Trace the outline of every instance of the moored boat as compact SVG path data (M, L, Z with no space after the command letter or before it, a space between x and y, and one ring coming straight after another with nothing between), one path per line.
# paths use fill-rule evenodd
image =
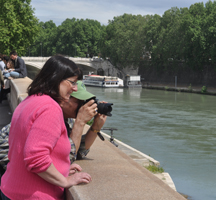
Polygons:
M92 75L84 75L83 79L83 83L88 86L105 87L123 87L124 85L123 80L117 77L109 76Z
M125 87L131 88L135 88L136 87L141 88L142 86L141 80L141 76L139 75L130 75L132 76L128 75L126 77L125 83Z

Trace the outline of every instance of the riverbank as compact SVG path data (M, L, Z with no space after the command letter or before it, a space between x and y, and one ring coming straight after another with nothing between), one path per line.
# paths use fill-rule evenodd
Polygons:
M119 149L126 154L136 162L142 166L142 167L146 167L150 165L153 165L159 167L160 165L159 161L158 161L151 157L139 151L124 143L116 139L114 139L114 141L118 146ZM174 190L177 191L174 183L170 175L166 172L161 172L163 173L152 173ZM102 131L103 136L109 141L111 137L107 134L103 132ZM184 195L183 195L184 197L186 196Z
M183 85L177 86L176 87L172 85L164 85L155 83L149 84L147 83L142 85L142 88L149 89L164 90L168 91L181 92L194 93L208 95L216 95L216 88L214 87L197 86L188 86L188 87Z

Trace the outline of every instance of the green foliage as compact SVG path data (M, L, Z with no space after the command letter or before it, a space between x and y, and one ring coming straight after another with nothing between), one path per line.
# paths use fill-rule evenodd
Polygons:
M207 91L207 87L205 86L204 85L201 89L201 93L206 93Z
M94 120L94 118L91 119L91 120L86 123L90 126L93 124Z
M8 54L13 49L17 50L20 55L25 54L31 56L50 56L57 53L74 57L99 56L104 57L109 57L113 65L120 69L127 67L137 68L141 66L145 67L147 62L149 68L156 66L158 72L176 70L180 63L185 68L189 67L195 71L202 70L205 65L216 67L216 1L208 1L204 6L204 3L196 3L187 8L180 8L174 7L164 12L163 16L155 15L149 15L143 16L139 15L125 14L113 18L106 27L95 20L74 18L65 20L62 24L57 27L53 21L43 22L38 23L38 21L34 15L34 9L30 6L31 0L2 0L0 11L0 52Z
M3 0L1 1L0 12L0 51L1 53L10 54L8 53L12 50L16 50L17 51L19 55L23 55L29 45L34 42L35 36L37 35L38 31L38 25L37 27L38 21L37 19L34 15L34 11L31 6L30 4L31 0Z
M143 28L147 23L149 16L145 16L137 15L137 16L129 14L125 14L122 16L115 17L112 21L111 20L106 28L106 32L102 49L102 55L105 57L109 57L114 65L120 67L118 68L123 68L129 66L133 66L134 68L138 67L140 60L144 54L144 43L143 41L145 36L143 33Z
M88 54L92 56L96 55L96 56L100 54L100 47L102 39L104 28L98 21L94 20L86 19L87 20L71 18L73 19L67 19L61 24L57 28L53 21L49 21L44 23L40 23L40 34L36 40L35 45L32 49L32 54L36 56L40 55L41 49L41 42L43 45L42 52L43 50L43 56L50 56L56 53L73 57L86 57Z
M31 56L51 56L55 54L56 54L56 45L57 31L57 27L55 23L51 20L50 21L43 23L45 22L40 22L39 25L39 33L34 43L32 44L31 45L26 53L26 55Z
M180 63L185 63L184 67L189 67L196 71L203 69L204 65L215 65L216 61L216 14L216 2L208 1L205 5L202 3L196 3L190 6L190 8L172 8L168 10L164 13L162 17L156 15L152 17L148 24L145 28L146 40L145 42L146 50L147 51L151 52L151 56L152 64L158 67L158 69L165 70L169 69L170 70L174 69Z
M161 167L153 165L150 165L145 168L147 169L153 173L163 173L164 171L165 170Z
M191 84L188 86L188 90L191 91L192 91L192 85Z

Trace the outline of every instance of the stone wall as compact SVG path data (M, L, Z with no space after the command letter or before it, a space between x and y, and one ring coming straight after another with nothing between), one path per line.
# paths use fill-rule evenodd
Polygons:
M181 65L180 65L174 69L169 69L162 71L157 70L156 67L150 66L152 67L141 66L138 73L144 79L143 83L146 84L153 85L153 84L169 86L175 86L175 76L177 76L177 82L178 86L188 87L189 85L201 87L203 86L212 87L216 87L216 71L213 67L209 66L204 66L203 70L199 70L195 71L187 67L188 68L186 68Z

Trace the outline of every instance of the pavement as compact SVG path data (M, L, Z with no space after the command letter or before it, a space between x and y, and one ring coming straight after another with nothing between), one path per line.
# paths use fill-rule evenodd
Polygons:
M143 167L146 167L150 165L154 165L159 167L160 165L159 161L158 161L151 157L145 154L122 142L118 140L113 138L114 143L117 144L119 149L126 154L131 158L137 163ZM155 173L154 175L157 177L174 190L177 191L174 183L171 177L168 172L164 172L162 173ZM110 136L107 134L102 132L103 136L108 140L110 141L111 136Z
M83 184L74 186L66 190L67 200L90 200L94 199L119 200L129 200L133 199L140 200L186 200L183 196L177 192L168 185L153 174L144 167L139 164L134 160L130 157L136 157L137 160L141 156L133 153L128 150L128 154L124 153L120 148L120 145L116 147L106 139L102 141L97 137L87 157L81 160L77 160L76 163L82 167L82 171L90 174L92 178L92 182L88 184ZM83 131L87 131L88 127ZM130 154L132 156L127 156Z

